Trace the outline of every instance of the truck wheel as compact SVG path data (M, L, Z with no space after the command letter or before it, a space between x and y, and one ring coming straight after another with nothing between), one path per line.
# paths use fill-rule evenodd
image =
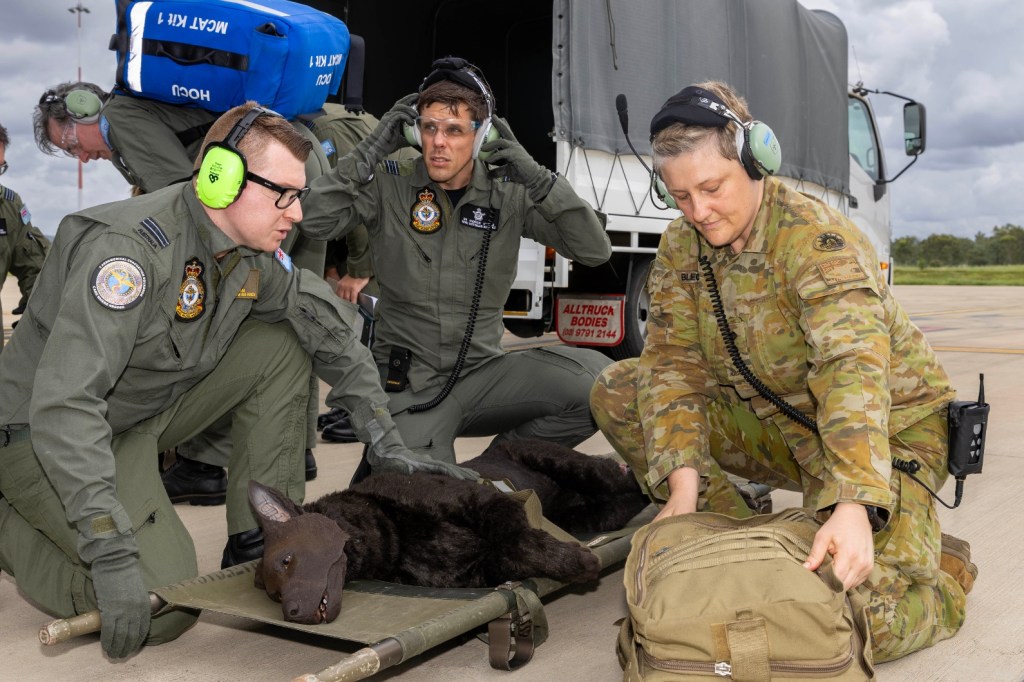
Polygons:
M608 355L616 360L639 356L646 340L646 325L649 314L650 302L646 287L647 280L654 257L650 255L636 257L627 283L624 316L624 338L620 344L608 349Z

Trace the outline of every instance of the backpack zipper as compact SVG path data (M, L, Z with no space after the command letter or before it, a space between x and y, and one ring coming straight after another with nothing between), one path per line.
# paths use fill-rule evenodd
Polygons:
M732 668L730 663L725 661L713 662L670 660L656 658L637 644L639 654L646 664L655 669L668 672L700 673L725 677L732 677ZM842 672L849 668L856 656L856 645L852 640L849 652L835 660L811 663L791 661L769 661L769 667L772 673L832 675Z

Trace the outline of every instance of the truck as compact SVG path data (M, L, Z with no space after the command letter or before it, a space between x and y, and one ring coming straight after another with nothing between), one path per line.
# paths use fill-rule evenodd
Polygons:
M645 284L662 232L679 213L662 205L652 190L648 122L668 97L690 84L706 80L724 80L745 96L753 114L773 128L784 150L779 178L842 212L869 236L878 254L879 268L891 275L889 252L891 229L889 184L914 163L925 148L925 106L900 94L847 85L847 34L841 19L828 11L807 9L796 0L527 0L508 4L469 0L433 0L404 4L401 15L384 19L379 4L369 0L308 3L338 15L366 44L364 95L366 109L379 115L401 96L416 89L433 59L450 54L465 58L483 70L496 97L496 108L534 158L566 177L579 195L604 215L613 253L607 264L585 268L526 238L520 248L518 274L503 311L507 330L526 339L554 332L567 344L600 348L617 360L639 354L644 344L648 302ZM877 119L869 97L875 93L903 99L904 148L911 161L893 176L886 167ZM622 118L615 100L628 102Z

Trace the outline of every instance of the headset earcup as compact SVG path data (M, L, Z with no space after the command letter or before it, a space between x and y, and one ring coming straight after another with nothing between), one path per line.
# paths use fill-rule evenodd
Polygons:
M209 208L220 209L225 208L237 200L241 193L247 169L244 158L234 150L215 142L206 149L196 179L196 194L200 201Z
M751 161L763 175L774 175L779 169L781 165L781 147L777 138L769 126L759 121L752 121L746 133L746 145Z
M65 108L68 113L77 123L84 124L94 123L98 118L102 105L102 99L90 90L77 89L69 91L64 99Z
M492 124L491 118L487 116L482 123L476 134L472 155L474 159L478 158L484 162L491 156L491 152L481 152L481 147L488 142L498 139L500 135L497 130Z
M403 124L403 132L405 139L409 145L419 149L422 149L422 144L419 126L415 125Z
M678 206L674 198L667 190L659 175L655 174L654 177L655 190L658 197L671 209L679 210Z

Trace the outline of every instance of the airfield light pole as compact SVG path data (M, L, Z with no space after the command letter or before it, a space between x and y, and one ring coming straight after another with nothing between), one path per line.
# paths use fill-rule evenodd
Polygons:
M77 22L77 44L78 54L77 77L78 82L82 82L81 53L81 28L82 24L81 19L83 13L90 13L90 10L79 2L73 7L69 8L69 12L76 14ZM83 163L79 158L78 163L78 208L80 211L83 207Z

